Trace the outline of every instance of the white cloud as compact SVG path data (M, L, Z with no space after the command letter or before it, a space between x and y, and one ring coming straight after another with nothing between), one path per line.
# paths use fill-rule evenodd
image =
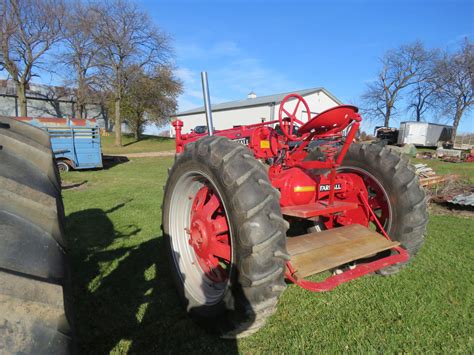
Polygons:
M178 58L196 59L200 59L204 57L206 53L202 47L200 47L194 43L184 42L177 42L175 48L177 55Z
M241 51L237 44L233 41L220 41L214 45L211 51L214 55L225 56L233 56L238 55Z
M177 77L182 80L183 84L183 93L178 99L179 111L183 111L198 107L203 106L203 97L201 84L200 77L200 73L192 70L188 68L179 68L176 72ZM222 97L218 95L213 95L211 90L211 103L219 103L223 102L230 101L229 99Z
M198 106L195 101L187 99L186 95L181 95L178 100L178 112L180 111L184 111L192 109L197 107Z
M275 93L301 89L295 82L289 79L283 74L269 67L256 58L248 57L245 57L229 62L228 65L216 69L215 74L221 85L225 85L234 91L245 97L250 91L254 91L258 95L266 95Z
M178 48L181 58L185 58L186 65L177 70L176 75L183 81L184 91L178 100L180 112L203 105L199 70L208 70L211 98L211 102L215 103L243 99L252 90L260 96L300 89L302 87L281 73L270 67L270 63L263 62L259 59L245 53L235 41L221 41L208 46L199 47L196 43L188 45L180 44Z
M196 80L196 72L195 74L192 70L182 67L184 68L179 68L175 71L175 75L184 83L191 84L195 82Z
M223 57L236 56L240 54L241 50L237 43L231 40L223 40L210 45L203 46L199 46L196 42L178 42L176 45L176 49L178 57L185 58L188 60L204 60L208 58L215 57Z

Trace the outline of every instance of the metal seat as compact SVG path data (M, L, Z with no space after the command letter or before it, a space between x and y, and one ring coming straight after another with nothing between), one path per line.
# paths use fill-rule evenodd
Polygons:
M330 135L338 133L345 129L352 121L360 121L361 117L358 113L358 108L350 105L341 105L329 109L315 116L309 121L299 128L298 133L303 134L313 131L319 135Z

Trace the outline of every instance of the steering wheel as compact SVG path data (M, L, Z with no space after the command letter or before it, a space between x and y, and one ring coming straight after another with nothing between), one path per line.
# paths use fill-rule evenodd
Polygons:
M311 119L311 113L308 105L304 98L300 95L295 93L291 93L284 97L280 104L279 113L279 122L282 133L286 136L288 140L295 141L300 141L304 139L304 136L298 136L293 133L295 126L301 127L302 126ZM299 107L301 102L306 110L307 117L303 117L300 121L296 116ZM285 108L285 104L288 104L290 100L294 99L298 100L297 101L295 107L291 113Z

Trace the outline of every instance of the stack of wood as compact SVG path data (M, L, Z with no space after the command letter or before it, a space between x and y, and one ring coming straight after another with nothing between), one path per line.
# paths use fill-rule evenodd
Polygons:
M416 158L419 159L433 159L435 157L435 153L429 152L420 152L416 154Z
M453 174L447 175L437 175L435 171L430 167L425 164L415 164L416 174L418 175L421 186L425 187L435 185L444 182L448 180L455 180L458 176Z
M462 162L461 158L460 157L452 156L444 156L446 157L442 157L441 160L445 162L458 163Z

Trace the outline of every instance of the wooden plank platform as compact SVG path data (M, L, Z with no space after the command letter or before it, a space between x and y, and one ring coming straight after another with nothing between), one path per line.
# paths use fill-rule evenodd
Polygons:
M346 211L358 208L358 204L356 203L343 202L339 201L334 201L332 205L328 205L326 201L319 201L319 202L303 205L282 207L281 210L282 214L284 215L303 218L309 218L319 216L325 214L329 214L339 212Z
M291 256L291 263L297 272L296 277L301 278L332 269L349 262L370 256L379 252L398 246L398 242L389 241L379 234L367 228L357 224L346 226L300 236L287 238L287 247L288 251Z

